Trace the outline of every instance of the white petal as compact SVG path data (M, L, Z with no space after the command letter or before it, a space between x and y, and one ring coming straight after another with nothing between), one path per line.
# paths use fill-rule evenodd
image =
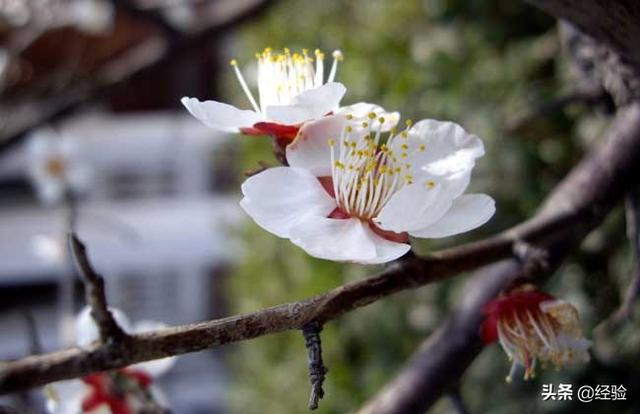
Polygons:
M172 368L175 363L176 357L168 357L160 359L144 362L136 364L131 367L145 372L153 378L157 378ZM135 323L131 333L141 333L155 330L165 328L167 325L161 322L144 320Z
M295 125L309 120L318 119L338 109L339 103L346 92L346 88L343 84L335 82L329 82L317 88L305 91L295 97L291 100L291 104L287 105L267 106L265 109L265 114L268 119L280 123L290 125Z
M291 241L302 248L310 255L318 258L336 261L366 264L377 264L392 261L404 255L411 248L408 244L389 241L384 239L372 231L367 223L355 218L347 219L333 219L321 217L312 217L300 223L291 229Z
M407 243L394 242L383 238L374 233L368 226L366 230L370 233L370 236L374 242L376 249L376 255L374 259L359 262L365 264L379 264L388 262L399 258L405 255L412 247Z
M463 193L469 182L471 171L475 164L475 159L484 155L484 149L482 141L477 136L467 133L460 125L453 123L427 119L419 122L410 129L407 141L395 138L390 148L397 153L407 152L406 162L412 165L413 174L417 176L423 174L439 177L443 185L447 186L453 195L457 197ZM404 152L401 147L404 143L410 147Z
M428 188L423 180L420 182L405 186L392 196L383 208L379 215L374 220L382 229L397 232L410 232L426 227L440 219L447 211L451 206L453 198L446 187L437 182L433 188Z
M358 103L340 108L337 112L339 114L350 114L356 122L356 125L360 125L362 121L370 121L368 117L370 113L376 113L376 119L383 117L385 121L382 126L382 131L387 132L396 126L399 120L400 116L399 112L388 112L379 105L363 102ZM378 128L379 124L374 120L374 127Z
M312 216L327 217L336 207L335 200L328 194L314 175L304 169L287 167L277 167L268 169L247 179L242 185L242 190L244 197L240 204L247 213L255 222L266 230L280 237L288 238L290 229L298 222Z
M78 192L85 192L90 189L93 181L92 171L84 166L77 166L77 168L71 168L68 174L67 179L70 187Z
M464 170L441 176L433 176L438 178L438 179L447 189L450 194L454 198L461 196L465 191L470 183L471 178L472 169Z
M251 110L242 110L230 105L215 101L206 101L202 102L195 98L183 97L181 101L191 114L207 126L221 131L230 132L238 132L239 128L252 126L256 123L264 120L263 115Z
M414 236L426 238L439 238L446 237L472 230L487 222L495 212L495 201L490 197L483 194L466 194L455 199L452 206L441 219L427 227L410 233Z
M160 405L160 407L166 408L170 408L169 400L168 399L164 392L158 387L157 386L152 384L149 390L156 404Z
M315 216L299 223L291 229L291 241L302 248L310 255L318 258L336 261L343 261L363 263L376 259L376 247L370 235L361 221L355 218L347 219L333 219Z
M57 238L50 235L42 234L36 234L31 239L31 244L34 255L43 261L48 264L63 265L65 258L65 245L61 238Z
M45 386L44 391L46 398L46 405L47 411L51 414L76 414L81 413L81 408L82 402L89 389L81 380L74 379L56 382Z
M332 175L331 160L331 149L328 142L331 138L338 142L341 134L346 126L346 118L342 115L332 115L305 124L300 130L296 138L286 149L286 156L289 166L303 168L310 171L314 175L319 177Z
M67 186L65 185L63 181L55 177L40 175L34 182L36 186L36 190L41 201L46 205L55 205L63 200Z
M99 338L99 334L98 329L90 313L91 309L87 306L76 316L76 343L80 346L87 346ZM126 332L130 332L130 322L127 316L121 311L117 309L109 308L116 321Z

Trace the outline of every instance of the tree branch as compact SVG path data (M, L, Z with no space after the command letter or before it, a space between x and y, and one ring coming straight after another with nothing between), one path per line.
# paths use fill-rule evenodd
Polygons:
M105 292L104 280L102 276L95 271L89 261L84 244L76 237L75 233L71 232L68 235L68 242L70 251L74 262L80 274L85 285L85 291L86 301L91 309L91 315L98 328L101 342L105 344L113 344L125 340L127 336L123 329L119 326L110 310L109 310Z
M640 50L637 46L637 41L640 37L640 3L636 0L619 0L613 1L591 0L525 0L529 3L538 7L557 18L569 21L594 38L608 45L618 52L637 69L640 69Z
M627 319L631 317L633 312L633 308L637 302L637 300L640 296L640 187L636 186L627 196L626 204L627 222L628 227L627 231L632 253L633 268L631 281L627 290L623 303L617 313L619 319Z
M511 257L514 241L522 240L539 247L557 246L580 238L601 221L606 214L623 195L640 171L640 105L636 104L620 115L611 130L611 138L585 158L557 188L537 215L525 223L491 238L438 252L422 259L413 257L392 264L378 276L346 284L327 293L296 302L276 306L247 314L194 324L179 326L131 336L124 347L111 347L97 344L83 349L75 348L38 356L31 356L16 361L0 363L0 394L37 386L59 380L83 376L92 372L123 367L139 362L197 351L216 346L292 329L302 329L306 323L314 320L322 324L352 310L403 290L414 288Z
M596 329L600 334L608 334L621 326L632 317L634 308L640 295L640 186L630 191L626 198L625 211L626 209L627 234L631 248L632 266L631 279L622 302L618 309L609 317L599 325Z

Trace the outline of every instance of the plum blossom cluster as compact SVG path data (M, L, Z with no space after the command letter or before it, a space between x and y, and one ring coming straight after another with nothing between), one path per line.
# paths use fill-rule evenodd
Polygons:
M484 309L485 319L481 328L481 336L485 343L499 342L512 364L512 368L506 379L510 383L518 366L524 367L524 380L535 377L536 364L540 363L544 366L550 364L558 368L574 362L588 362L590 358L588 352L591 342L583 337L577 309L569 303L558 299L527 284L514 289L488 303Z
M330 260L368 264L384 263L401 257L410 250L409 237L428 238L447 237L475 229L489 220L495 212L494 200L485 194L465 194L476 159L485 154L482 140L455 123L427 119L398 128L400 116L397 112L388 112L378 105L362 102L347 106L339 106L347 87L335 81L338 64L344 57L339 51L333 52L333 63L325 82L324 75L324 53L318 50L312 55L306 50L296 54L287 49L280 53L268 48L256 56L257 66L258 100L254 97L235 60L232 65L253 110L242 110L220 102L183 97L182 102L189 111L206 125L223 131L272 136L284 155L280 159L285 166L268 169L247 179L243 185L241 206L257 224L277 236L288 239L314 257Z
M146 412L162 413L168 412L166 399L161 391L154 383L156 378L168 371L175 361L173 357L141 363L117 370L92 374L82 378L57 382L49 385L45 389L47 411L52 414L91 414L95 413L116 414L132 414ZM76 341L78 346L87 346L98 339L98 330L87 306L76 318ZM140 321L134 324L119 310L111 309L112 313L120 326L127 332L138 333L163 328L164 324L152 321Z

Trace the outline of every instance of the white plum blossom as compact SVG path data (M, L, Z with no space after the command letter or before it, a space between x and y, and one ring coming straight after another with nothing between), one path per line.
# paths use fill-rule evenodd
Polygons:
M284 49L283 53L274 52L271 48L266 48L263 52L257 54L257 71L258 99L256 100L241 72L235 59L231 61L239 82L254 110L242 110L227 104L215 101L206 101L202 102L195 98L184 97L181 101L191 114L208 126L226 132L243 132L251 134L261 134L260 123L273 124L293 128L305 121L319 118L337 109L346 89L343 85L334 81L338 63L342 58L342 54L338 51L333 52L334 61L326 82L324 78L324 53L317 49L315 53L315 68L312 58L305 49L302 53L291 53L289 49Z
M30 138L27 148L27 154L28 172L39 198L46 204L55 204L63 201L65 197L71 193L77 194L87 189L91 182L90 168L82 158L76 141L67 136L62 136L50 129L43 129L34 133Z
M45 263L58 266L63 264L65 259L65 247L64 240L58 237L54 237L50 235L42 234L35 234L31 240L31 246L34 255Z
M184 97L181 101L191 114L209 127L226 132L241 132L248 135L272 135L283 148L295 138L300 127L305 122L321 118L329 114L347 111L355 116L366 115L372 111L385 116L387 120L385 127L390 130L399 119L399 113L385 113L381 107L372 104L360 103L344 108L338 107L347 89L342 84L334 81L339 61L343 59L341 51L333 51L333 63L326 81L324 75L324 52L316 50L313 58L306 49L299 53L293 53L287 48L281 53L274 52L271 48L266 48L263 52L257 54L257 69L258 99L255 98L241 72L235 59L230 62L241 86L252 106L252 110L242 110L230 105L215 101L206 101L202 102L195 98Z
M135 414L144 408L155 407L167 407L166 399L162 392L153 383L155 379L169 370L175 362L174 356L163 359L136 364L119 370L92 374L82 378L62 381L53 383L45 387L46 403L47 411L52 414ZM98 339L98 329L90 314L90 310L87 306L76 318L76 341L78 346L85 347ZM128 333L139 333L165 327L163 323L152 321L142 321L132 324L122 312L116 309L110 309L121 327Z
M364 121L348 114L337 114L304 124L294 142L285 149L288 166L268 169L247 179L242 185L243 199L240 204L258 225L280 237L289 239L312 256L330 260L372 264L388 262L409 252L408 235L423 238L441 238L465 232L481 226L493 216L495 209L493 198L483 194L465 194L476 159L484 154L483 142L455 123L424 119L400 132L393 129L386 140L384 132L387 120L372 111Z
M112 28L115 11L113 5L110 1L100 0L75 0L68 3L69 11L68 19L69 23L73 25L83 32L96 35L108 32Z

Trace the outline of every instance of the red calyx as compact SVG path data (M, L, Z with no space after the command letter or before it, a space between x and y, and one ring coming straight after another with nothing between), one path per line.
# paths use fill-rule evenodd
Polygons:
M109 408L112 414L132 414L127 402L127 394L116 389L113 376L106 373L95 373L82 378L82 381L90 387L90 394L82 401L82 408L83 412L89 412L99 407L104 404ZM151 385L152 379L149 375L143 372L131 369L124 369L118 371L115 375L122 375L136 382L141 388L146 389Z
M485 317L480 329L480 334L483 341L486 344L494 342L498 339L497 324L500 319L506 317L511 317L512 313L522 314L529 310L535 312L539 311L539 304L545 301L555 299L551 295L540 291L529 285L516 289L489 302L483 308L483 313Z
M300 128L300 125L288 125L269 122L259 122L248 128L240 128L240 130L243 134L255 136L258 135L267 135L273 137L281 145L285 147L294 140Z

